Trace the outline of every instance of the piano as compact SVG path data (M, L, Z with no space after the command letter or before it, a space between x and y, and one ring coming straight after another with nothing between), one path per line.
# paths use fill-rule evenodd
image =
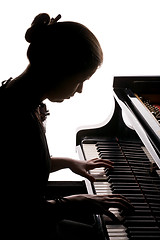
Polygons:
M134 207L134 211L125 215L117 208L111 208L110 210L120 221L116 223L110 219L103 215L95 215L96 222L99 226L98 228L102 233L102 239L107 240L115 240L160 239L160 76L115 76L113 80L113 92L114 106L113 113L109 120L104 125L97 127L79 129L76 134L76 148L80 159L86 160L97 157L104 159L108 159L114 162L114 169L111 170L103 168L99 168L89 171L97 179L93 184L85 180L87 191L92 194L121 194L128 198Z

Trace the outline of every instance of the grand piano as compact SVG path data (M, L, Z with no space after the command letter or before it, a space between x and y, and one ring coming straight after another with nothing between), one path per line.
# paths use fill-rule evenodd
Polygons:
M85 185L88 193L99 194L121 194L127 197L134 206L134 212L124 216L122 212L116 208L109 209L119 219L119 223L115 223L110 219L103 215L96 215L95 220L102 237L105 240L113 240L160 239L160 76L115 76L113 80L113 90L114 106L113 113L109 120L102 126L98 127L79 129L76 135L76 147L80 158L85 160L97 157L104 159L108 159L114 162L114 169L111 170L102 168L97 168L89 172L97 179L92 185L88 180L85 180Z

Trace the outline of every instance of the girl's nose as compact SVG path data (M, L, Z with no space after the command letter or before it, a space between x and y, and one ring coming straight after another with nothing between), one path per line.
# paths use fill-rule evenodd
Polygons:
M78 86L76 91L79 93L82 93L83 85L83 83L80 83L79 86Z

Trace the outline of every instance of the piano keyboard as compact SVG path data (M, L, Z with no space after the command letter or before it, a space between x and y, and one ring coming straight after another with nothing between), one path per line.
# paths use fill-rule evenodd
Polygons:
M121 194L128 198L136 210L129 215L123 216L118 208L113 208L109 210L121 221L120 224L115 224L104 216L102 216L108 233L109 240L118 240L155 239L160 239L160 179L156 171L153 159L149 154L146 148L142 146L140 142L131 143L127 141L120 141L116 140L103 141L99 141L93 144L84 142L82 146L86 159L99 158L111 160L114 164L114 169L110 170L102 168L99 168L89 171L94 176L96 180L93 184L94 190L96 194Z

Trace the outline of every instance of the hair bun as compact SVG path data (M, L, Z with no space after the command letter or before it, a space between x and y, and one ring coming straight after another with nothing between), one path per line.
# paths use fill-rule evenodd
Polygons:
M42 14L37 15L34 19L31 25L38 25L41 24L39 25L48 24L50 21L50 16L49 15L45 13L40 13Z
M40 33L43 31L44 27L48 25L50 21L50 17L49 15L45 13L40 13L42 14L37 15L34 19L32 23L30 28L26 31L25 37L26 41L30 43L32 42L39 37Z

